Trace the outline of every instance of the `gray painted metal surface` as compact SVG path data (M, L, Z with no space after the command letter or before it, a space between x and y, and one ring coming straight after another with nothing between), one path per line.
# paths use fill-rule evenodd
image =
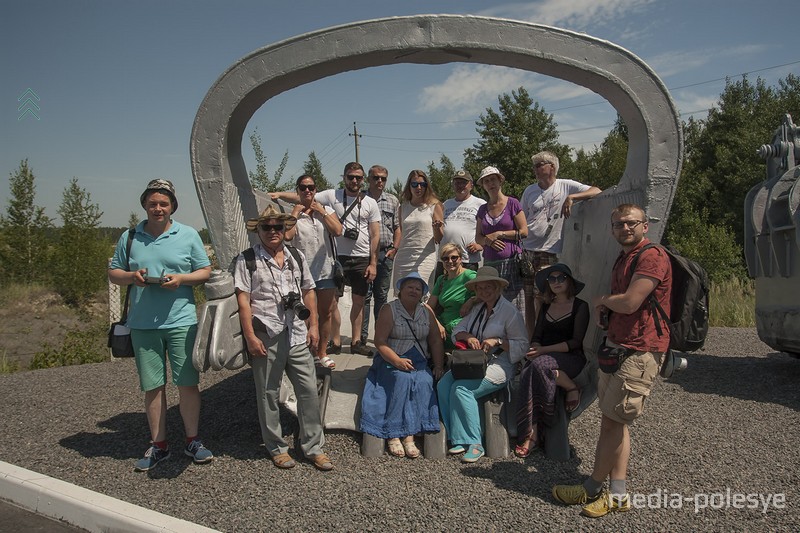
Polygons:
M745 255L750 276L755 279L756 295L756 321L759 338L771 347L800 357L800 264L800 234L797 230L800 225L800 188L798 184L800 176L800 128L793 123L790 115L786 115L781 125L776 129L772 142L759 148L757 154L766 160L766 179L751 189L745 199Z
M634 54L614 44L582 34L543 25L494 18L453 15L420 15L363 21L308 33L261 48L234 63L211 87L197 113L190 142L191 164L200 203L220 265L226 265L243 249L250 245L244 221L255 216L265 199L255 193L250 185L241 149L245 128L252 115L273 96L307 83L347 71L401 63L442 64L456 62L490 64L517 68L560 78L588 88L606 99L618 112L630 131L626 170L619 184L590 201L578 203L566 227L563 260L570 264L576 276L587 284L581 296L588 299L608 289L610 269L619 249L610 234L609 213L615 205L631 201L646 208L650 221L650 239L660 241L675 192L683 155L680 119L668 92L658 76ZM234 368L245 363L241 353L231 353L224 340L198 337L197 345L203 352L194 359L198 369L209 369L208 354L217 354L215 368ZM217 331L229 338L237 334L237 327L227 309L203 318L214 321L217 314L223 323L219 326L201 324L201 331ZM588 352L593 353L601 334L592 324L584 344ZM218 270L211 279L221 282L228 274Z

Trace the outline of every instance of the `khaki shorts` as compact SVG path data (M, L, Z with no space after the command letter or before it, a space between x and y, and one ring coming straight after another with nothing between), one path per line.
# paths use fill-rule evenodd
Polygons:
M639 417L643 411L645 400L651 391L665 354L661 353L636 351L624 360L618 370L613 375L598 370L598 401L601 412L609 418L623 424L629 424Z

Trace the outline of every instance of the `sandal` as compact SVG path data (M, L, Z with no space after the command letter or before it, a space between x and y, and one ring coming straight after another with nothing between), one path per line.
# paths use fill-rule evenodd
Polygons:
M531 445L525 446L521 444L517 444L514 450L514 454L520 458L525 458L529 456L532 450Z
M318 364L323 367L329 369L335 369L336 364L334 360L328 356L324 356L324 357L318 359Z
M288 453L280 453L280 454L273 456L272 460L275 466L282 469L287 469L292 468L296 466L296 462L290 457Z
M420 457L420 451L413 440L410 441L403 441L402 444L406 457L413 459Z
M387 443L389 453L393 456L398 457L405 457L405 452L404 448L399 439L390 439Z
M566 394L565 399L565 410L570 413L576 410L580 404L581 398L581 389L576 387L565 391ZM571 393L577 393L577 399L573 397L572 401L568 399Z
M335 469L330 459L325 453L322 453L311 457L312 462L316 468L322 471L329 471Z

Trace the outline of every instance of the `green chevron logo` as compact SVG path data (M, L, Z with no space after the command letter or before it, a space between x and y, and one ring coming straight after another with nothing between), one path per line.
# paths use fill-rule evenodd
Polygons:
M18 112L22 113L18 117L18 122L29 115L36 118L36 120L41 120L37 112L40 112L40 107L36 102L41 100L32 89L28 88L18 99L19 102L22 102L18 108Z

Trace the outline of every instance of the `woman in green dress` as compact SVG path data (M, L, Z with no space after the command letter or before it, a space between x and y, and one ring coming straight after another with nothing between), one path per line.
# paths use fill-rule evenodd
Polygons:
M444 350L450 350L454 349L451 338L453 327L458 324L462 317L471 307L462 309L466 301L473 297L474 293L466 288L465 284L476 276L476 272L463 267L462 262L463 249L457 244L449 243L440 247L440 258L444 267L444 272L435 282L428 304L434 311L438 321L444 328L446 332Z

